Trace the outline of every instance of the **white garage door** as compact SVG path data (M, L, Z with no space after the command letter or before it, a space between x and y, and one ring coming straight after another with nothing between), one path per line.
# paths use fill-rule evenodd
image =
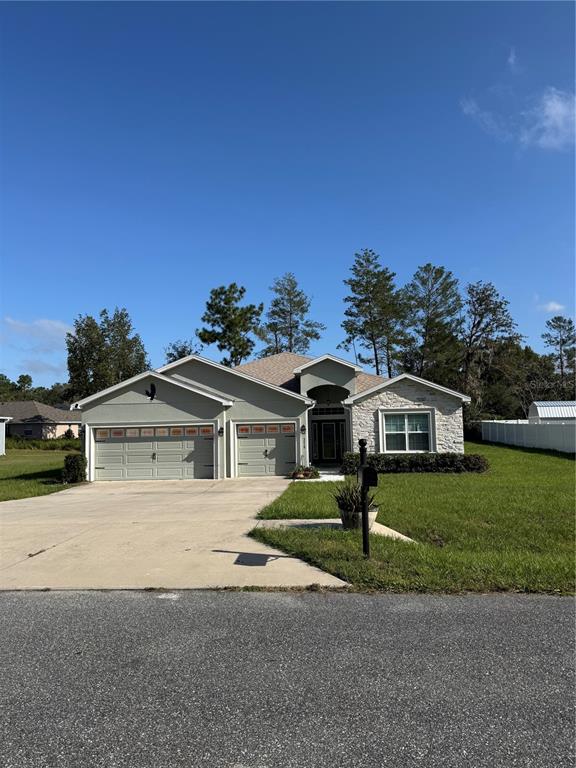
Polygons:
M237 474L241 477L245 476L288 475L294 470L296 455L296 436L294 423L273 423L271 424L242 424L237 426Z
M189 425L169 427L130 427L98 428L94 430L95 440L95 480L209 479L214 477L214 425Z

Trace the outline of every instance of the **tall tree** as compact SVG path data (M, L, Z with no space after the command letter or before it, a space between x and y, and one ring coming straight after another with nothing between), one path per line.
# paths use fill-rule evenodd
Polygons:
M31 376L27 374L21 374L18 378L16 384L18 389L19 395L22 399L30 399L30 394L32 389L32 385L33 381Z
M258 336L266 345L259 355L263 357L286 351L304 354L308 351L311 341L320 339L320 331L325 330L325 325L307 318L311 302L309 297L300 289L293 273L289 272L279 278L276 278L271 289L275 295L266 314L266 322L261 325L258 330Z
M489 282L478 281L467 286L465 300L465 320L461 336L463 350L462 369L462 387L464 392L478 396L483 374L490 365L492 357L499 342L519 341L521 337L516 330L516 325L508 309L509 302L500 295L494 285ZM470 391L474 380L475 391Z
M553 357L560 376L560 386L563 391L566 385L566 375L568 371L573 377L574 373L574 362L576 347L576 331L573 319L557 315L546 322L547 331L542 336L546 346L553 350Z
M182 340L178 339L171 343L164 349L165 355L166 363L170 363L194 354L199 354L202 350L202 345L195 342L194 339L186 340Z
M451 377L447 369L454 369L457 364L458 352L458 333L461 323L462 302L459 291L459 283L452 273L443 267L427 263L418 268L411 282L406 285L404 290L408 311L410 331L406 359L406 369L418 376L431 379L439 383L443 383L443 379Z
M386 371L388 376L392 378L397 362L399 349L405 342L405 323L406 309L403 293L397 290L394 282L395 274L381 265L379 255L371 249L364 249L356 254L351 270L351 277L343 281L351 291L344 299L347 306L342 327L346 334L342 347L348 350L353 346L366 350L368 354L357 353L358 362L374 367L377 374Z
M252 304L239 306L245 294L245 289L234 282L227 286L220 286L211 290L209 299L206 305L206 309L201 319L205 326L197 332L198 339L204 344L216 344L219 351L229 353L221 360L222 364L231 367L240 365L242 361L249 357L255 345L252 335L256 334L263 309L263 304L256 305Z
M133 326L126 309L116 308L111 317L106 309L101 311L99 321L90 315L80 316L75 320L73 332L67 334L68 364L71 390L76 398L84 397L125 380L144 371L150 366L143 343L139 335L134 332Z

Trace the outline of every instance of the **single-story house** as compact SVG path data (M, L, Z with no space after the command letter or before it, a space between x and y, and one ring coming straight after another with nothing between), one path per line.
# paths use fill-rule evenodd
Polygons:
M5 416L0 416L0 456L5 455L6 450L5 449L5 435L6 423L11 420L11 417Z
M405 373L389 379L364 372L359 366L328 354L315 358L286 352L230 368L194 354L144 373L74 403L71 408L84 425L89 480L228 478L289 474L297 464L337 465L346 451L357 450L359 438L367 438L369 451L394 452L463 452L462 403L470 400L465 395Z
M78 437L81 419L79 414L31 400L0 402L0 412L6 416L10 417L10 422L6 428L6 435L12 437L21 437L31 439L48 439L61 437L69 428Z

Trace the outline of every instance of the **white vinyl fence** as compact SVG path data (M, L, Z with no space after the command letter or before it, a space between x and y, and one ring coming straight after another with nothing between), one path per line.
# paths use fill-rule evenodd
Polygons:
M531 423L527 421L515 420L513 421L481 421L482 440L517 446L553 450L569 453L576 453L576 422L542 423Z

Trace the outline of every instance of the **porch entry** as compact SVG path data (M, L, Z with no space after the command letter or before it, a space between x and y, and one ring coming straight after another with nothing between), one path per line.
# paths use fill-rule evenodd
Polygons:
M311 457L311 463L316 464L340 464L347 449L346 432L346 424L344 419L322 420L313 420L311 423L311 443L310 447Z

